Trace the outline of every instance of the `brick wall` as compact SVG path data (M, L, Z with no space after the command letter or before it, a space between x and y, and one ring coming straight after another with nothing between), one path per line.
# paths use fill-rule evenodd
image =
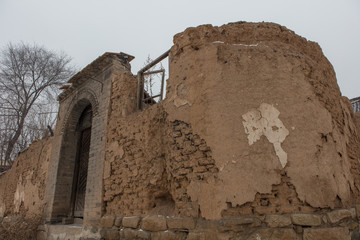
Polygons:
M115 112L116 106L124 106L115 100L120 99L113 95L112 108L112 113L109 119L106 153L104 181L104 199L105 215L142 215L153 213L168 215L199 216L199 210L197 204L192 202L187 193L187 186L191 180L207 181L211 178L215 178L218 171L211 154L211 150L203 139L193 133L190 125L180 121L169 121L161 103L153 106L142 112L135 113L124 118L120 116L121 110Z
M60 106L54 140L54 144L49 169L49 176L47 182L46 198L48 203L45 213L45 219L52 222L61 221L62 218L67 218L71 217L72 201L71 203L75 163L77 151L77 142L80 133L77 130L77 125L81 114L86 107L90 105L93 113L91 131L91 138L89 158L84 213L84 225L97 225L101 216L102 198L103 185L102 181L103 177L104 151L106 136L106 128L110 99L112 79L122 72L130 70L128 64L118 57L118 54L108 54L106 53L91 64L70 80L72 86L68 88L59 96Z

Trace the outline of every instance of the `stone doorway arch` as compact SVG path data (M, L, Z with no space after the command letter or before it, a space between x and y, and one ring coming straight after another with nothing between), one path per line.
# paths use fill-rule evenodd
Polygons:
M60 221L64 219L71 219L75 217L83 218L86 204L86 189L88 178L88 168L91 144L93 115L94 111L92 98L91 96L82 98L74 103L70 110L63 128L63 134L58 165L55 188L54 200L52 208L52 217L53 221Z
M112 86L113 81L118 80L120 75L125 72L131 73L129 63L133 57L122 53L105 53L69 80L69 84L62 87L63 92L58 97L60 104L58 117L55 131L52 140L47 181L46 182L44 218L45 222L54 223L72 217L74 212L74 198L72 194L75 178L76 180L75 171L77 156L77 142L83 132L77 129L80 118L86 107L91 106L92 116L88 165L83 212L83 226L87 226L98 227L102 215L103 201L103 175L105 155L106 133L111 100Z

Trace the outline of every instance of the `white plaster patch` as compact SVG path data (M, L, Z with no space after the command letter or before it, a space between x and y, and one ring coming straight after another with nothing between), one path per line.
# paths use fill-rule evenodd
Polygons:
M289 132L279 118L280 113L275 107L271 105L266 103L262 103L258 109L254 109L242 115L243 120L243 125L245 129L245 132L248 136L248 141L250 146L261 138L260 137L264 135L273 146L283 169L287 163L287 153L282 149L281 144L289 134Z
M176 86L176 94L173 101L174 105L178 108L182 106L187 105L191 106L191 104L186 100L187 92L186 86L182 83Z

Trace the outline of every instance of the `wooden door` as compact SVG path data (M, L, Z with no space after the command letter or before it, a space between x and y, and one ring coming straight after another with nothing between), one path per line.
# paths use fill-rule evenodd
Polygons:
M86 192L87 174L88 168L89 154L90 146L91 128L87 128L81 132L79 148L78 160L77 165L78 163L77 170L78 168L77 174L77 178L75 190L74 215L74 217L83 217L84 213L85 196Z

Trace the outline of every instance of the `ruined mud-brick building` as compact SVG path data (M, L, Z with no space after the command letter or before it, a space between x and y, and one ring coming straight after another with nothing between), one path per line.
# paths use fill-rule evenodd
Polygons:
M14 226L18 229L10 234L17 236L27 227L37 229L37 239L44 239L255 239L311 240L320 239L359 239L360 197L360 147L359 143L360 125L359 117L354 114L349 100L341 96L332 65L324 56L318 44L306 40L284 27L270 23L246 23L240 22L217 27L206 25L187 29L174 37L174 44L168 53L170 70L166 88L166 99L155 104L143 90L142 77L146 72L141 70L136 77L130 72L130 62L133 57L127 54L105 53L72 78L59 96L60 107L54 136L34 143L18 157L12 169L0 176L0 212L2 219L2 231L8 233Z

